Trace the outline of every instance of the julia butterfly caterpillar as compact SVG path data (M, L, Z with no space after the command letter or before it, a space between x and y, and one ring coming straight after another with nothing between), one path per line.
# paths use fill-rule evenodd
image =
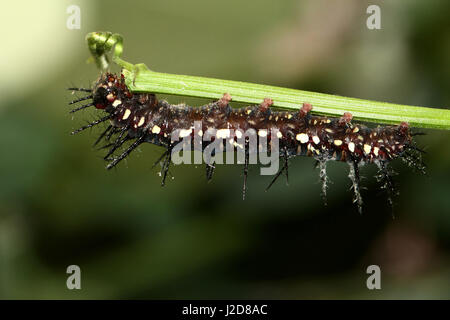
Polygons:
M381 187L386 190L389 204L393 205L393 197L396 193L389 163L393 160L399 158L424 173L425 167L421 159L421 151L413 141L413 136L408 123L370 128L362 124L352 124L352 115L346 112L339 118L311 115L312 106L306 102L296 111L271 111L272 100L268 97L258 105L234 109L229 104L233 97L225 93L222 98L201 107L193 107L182 104L172 105L164 100L159 100L153 93L133 93L126 86L123 75L118 76L111 73L103 73L91 89L81 88L69 88L69 90L88 93L90 94L69 103L73 104L91 99L93 102L77 107L69 112L75 112L92 106L104 112L104 116L72 132L74 134L105 122L110 123L93 144L97 145L100 141L105 140L108 151L103 159L110 160L107 169L114 167L140 145L147 142L167 149L155 164L162 162L162 185L164 186L168 173L174 144L172 138L172 133L180 129L194 140L193 123L199 120L201 124L201 132L205 132L210 128L214 128L221 132L232 129L245 131L252 129L258 132L258 137L267 136L276 128L282 166L269 185L267 189L284 173L288 178L289 159L298 156L314 157L319 168L322 185L322 193L325 199L328 181L326 166L328 161L340 161L349 163L349 178L351 179L355 202L361 212L363 203L360 190L360 167L366 164L374 163L379 169L377 178L381 183ZM249 162L248 141L243 145L235 146L245 149L243 198L246 193ZM206 164L206 179L211 180L215 168L214 164ZM118 156L113 154L128 141L132 142ZM203 150L209 144L203 144Z

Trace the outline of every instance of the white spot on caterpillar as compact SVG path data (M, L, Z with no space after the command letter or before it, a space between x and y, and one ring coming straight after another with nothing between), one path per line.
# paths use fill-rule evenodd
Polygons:
M288 114L287 117L287 119L291 119L292 118L292 114Z
M278 138L282 138L283 136L281 132L279 131L278 130L277 135Z
M358 135L358 139L362 141L364 140L364 137L360 135Z
M266 137L267 135L267 130L265 129L260 129L262 130L258 130L258 135L261 137Z
M145 122L145 117L141 117L138 124L137 125L138 127L142 126Z
M355 133L359 132L359 128L357 127L356 126L353 130L353 133Z
M363 148L365 153L368 154L369 154L371 150L371 146L367 144L364 144Z
M300 133L296 135L296 140L300 141L302 143L307 143L309 140L309 138L307 134L303 133Z
M349 151L353 153L355 150L355 144L352 142L351 141L348 145L348 147Z
M203 131L201 130L199 130L198 133L199 136L203 136Z
M373 151L376 157L377 155L378 157L379 152L379 148L378 147L374 147L373 150Z
M122 118L122 120L125 120L129 118L127 117L129 117L131 113L130 109L126 109Z
M155 125L154 127L153 125L152 132L152 133L157 134L159 134L161 130L161 128L159 126Z
M324 130L329 133L333 133L335 131L331 130L333 129L327 128Z
M341 141L343 140L334 140L334 144L337 146L341 146L343 142Z
M250 109L245 112L249 115L252 111L251 109Z
M192 129L181 129L180 132L179 137L182 138L189 136L191 133Z
M114 107L116 107L121 104L122 104L122 101L117 99L112 103L113 108Z
M313 136L313 138L312 139L315 144L319 144L320 142L320 138L317 136Z
M110 93L105 97L110 101L114 99L114 95L111 93Z
M216 137L219 139L224 139L229 137L230 135L230 130L228 129L219 129L218 131L217 129Z

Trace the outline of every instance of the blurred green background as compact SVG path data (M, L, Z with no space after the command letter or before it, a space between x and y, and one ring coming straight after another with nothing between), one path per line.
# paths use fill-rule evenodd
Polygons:
M75 1L11 2L1 14L0 149L0 298L120 298L260 298L273 299L344 298L450 298L450 135L448 131L426 130L428 135L416 139L427 151L428 177L415 173L400 162L394 162L400 192L393 219L384 194L378 189L373 165L363 168L365 210L361 216L353 205L346 163L334 163L329 166L331 181L328 207L322 204L317 171L308 157L291 160L290 185L281 180L267 193L263 192L272 177L260 176L257 166L251 167L247 200L241 200L242 166L220 166L213 181L207 185L203 166L177 166L170 169L175 178L162 189L157 169L150 168L163 149L146 144L116 170L106 171L101 152L90 148L100 129L73 136L68 133L98 115L94 109L71 117L67 104L73 97L65 88L72 86L89 86L99 75L95 65L85 63L89 55L83 36L92 31L110 31L122 34L125 38L124 59L134 63L142 62L156 71L247 81L405 104L448 107L450 96L450 27L448 23L449 1L293 1L199 1ZM369 291L366 287L366 267L372 264L380 265L382 273L382 290ZM66 289L66 267L72 264L81 266L82 290ZM375 3L381 6L382 30L366 29L367 6ZM71 3L81 7L81 30L66 29L67 8ZM180 97L166 97L171 103L184 102L199 106L207 101Z

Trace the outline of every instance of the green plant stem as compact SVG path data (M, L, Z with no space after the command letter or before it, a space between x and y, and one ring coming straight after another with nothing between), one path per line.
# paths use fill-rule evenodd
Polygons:
M145 92L169 94L214 99L218 99L225 93L229 93L232 97L232 101L258 105L266 97L273 99L275 107L293 110L298 110L302 104L306 102L312 104L314 113L326 115L340 116L345 112L352 112L353 119L379 123L391 123L396 124L405 121L414 127L444 129L450 130L450 110L397 104L360 99L279 87L259 84L210 78L162 73L149 70L144 64L134 65L119 58L123 52L122 36L107 32L89 33L87 39L90 50L98 65L104 70L108 65L107 53L113 50L113 61L123 68L126 84L132 92Z
M264 98L269 97L275 102L273 106L293 110L298 110L302 103L307 102L313 104L313 112L320 114L340 116L345 112L351 112L355 119L374 122L393 123L407 122L412 126L445 129L450 129L450 110L438 109L381 102L339 96L293 89L258 84L210 78L154 72L141 66L138 72L131 71L126 69L123 70L127 85L131 91L140 92L148 92L216 99L220 98L224 93L228 93L233 97L231 101L256 104L261 102Z

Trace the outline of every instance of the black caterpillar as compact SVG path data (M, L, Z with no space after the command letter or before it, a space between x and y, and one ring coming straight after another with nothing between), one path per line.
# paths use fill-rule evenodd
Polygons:
M184 130L186 136L194 140L193 121L201 121L201 132L206 132L210 127L220 131L232 129L245 131L252 129L258 132L258 137L267 136L276 128L279 141L279 151L282 166L267 188L271 186L283 172L288 177L288 159L297 156L313 156L319 169L323 196L325 196L328 182L326 171L326 164L328 160L344 161L349 163L354 199L361 213L362 207L362 198L360 192L360 176L359 167L367 163L375 163L379 169L377 178L387 192L389 204L392 205L395 191L392 177L393 173L389 166L390 161L399 158L424 173L425 167L421 159L422 150L415 146L412 136L422 133L412 134L408 124L404 122L395 126L380 126L376 128L370 128L360 124L351 124L352 116L349 112L338 118L311 115L312 106L305 102L297 112L279 112L271 110L272 100L267 98L259 105L235 109L230 108L231 95L225 94L219 100L197 108L184 105L172 105L150 93L133 93L129 91L122 76L107 73L100 76L92 89L76 88L68 88L73 91L87 92L91 94L69 103L73 104L92 98L92 103L83 105L70 111L75 112L91 106L105 111L106 115L91 123L71 132L75 134L109 120L109 124L93 145L97 145L102 139L108 143L101 148L109 148L104 160L111 160L106 169L111 169L127 156L142 143L147 142L163 147L167 150L155 164L162 162L162 185L164 185L168 173L174 144L171 137L175 130ZM243 196L245 199L249 161L248 140L245 140L245 151ZM208 163L206 167L207 181L213 177L214 163ZM119 156L113 156L114 152L128 141L133 141ZM206 148L208 144L203 144L202 149Z

